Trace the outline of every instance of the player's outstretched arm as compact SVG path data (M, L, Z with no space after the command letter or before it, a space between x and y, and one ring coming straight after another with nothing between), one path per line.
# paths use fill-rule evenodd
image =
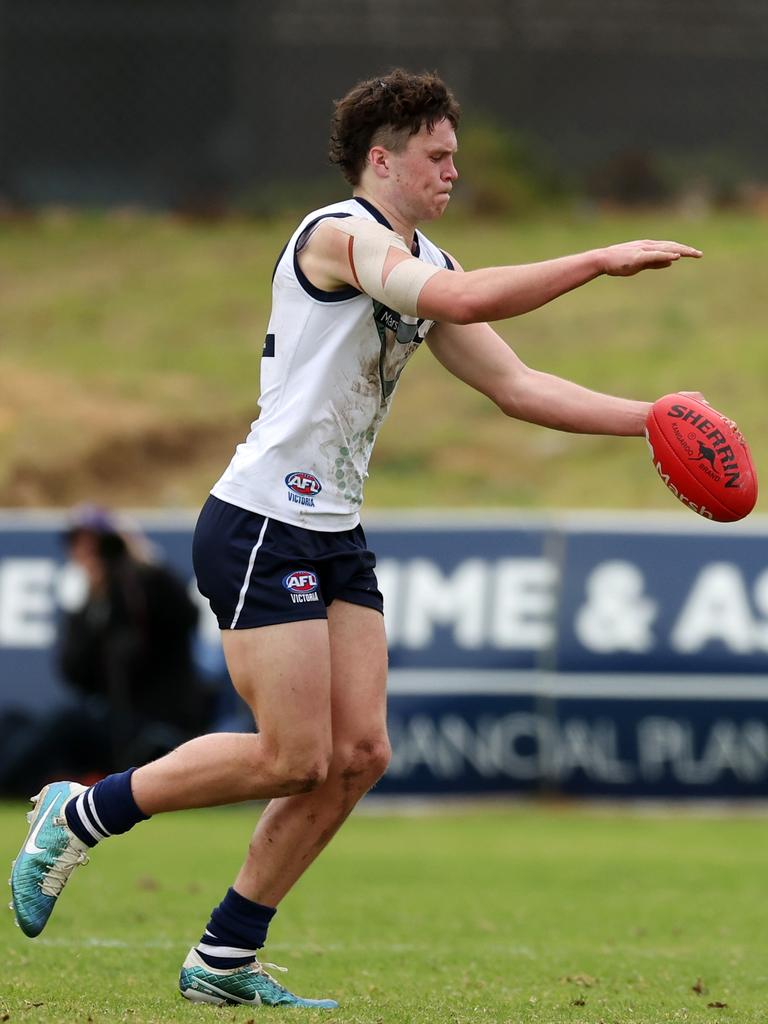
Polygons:
M490 398L508 416L547 427L575 433L608 434L616 436L641 436L651 403L625 399L592 391L572 382L526 366L489 324L460 325L441 323L432 328L427 337L427 342L434 355L454 375Z
M682 257L701 257L701 251L676 242L656 241L630 242L534 264L489 268L459 273L438 268L413 257L398 234L376 223L353 217L321 222L298 256L303 271L316 286L327 290L350 284L400 312L442 322L469 324L504 319L533 310L601 275L630 276L643 270L667 267Z
M700 258L701 250L677 242L644 240L630 242L538 263L514 266L486 268L458 274L447 271L436 274L423 285L418 297L419 316L437 321L466 324L505 319L531 311L601 275L616 276L631 276L647 269L663 269L683 257Z

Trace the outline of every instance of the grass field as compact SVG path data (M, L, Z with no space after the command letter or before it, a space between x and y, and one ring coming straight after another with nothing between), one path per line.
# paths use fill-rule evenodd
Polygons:
M255 1017L299 1013L303 1019L372 1024L495 1022L621 1024L700 1021L753 1023L766 1021L768 929L765 908L766 821L748 817L698 817L496 805L492 808L417 817L355 815L282 908L264 957L291 968L285 981L302 994L338 997L339 1011L256 1011ZM12 926L9 913L1 924L5 974L0 989L0 1020L27 1024L188 1021L250 1022L255 1012L246 1007L220 1009L188 1005L175 991L179 965L235 871L255 813L249 808L199 812L160 818L97 850L90 865L77 873L43 936L31 942ZM11 860L24 836L21 806L0 807L2 855Z
M77 217L61 215L2 227L0 249L0 505L63 505L90 497L130 506L198 506L257 412L258 362L266 326L272 263L294 225L286 221L198 224L147 216ZM673 237L703 247L706 259L628 280L600 279L537 312L502 325L503 334L528 363L599 389L648 400L677 389L699 389L737 420L752 442L759 474L768 472L768 454L759 443L764 417L764 384L768 371L763 294L765 226L759 218L733 214L691 220L660 211L639 216L561 216L523 223L486 222L470 224L449 216L430 233L468 267L536 260L634 237ZM454 380L424 350L403 375L392 416L379 437L367 491L367 507L446 506L657 508L674 511L678 506L655 478L642 441L576 437L509 422L485 399Z

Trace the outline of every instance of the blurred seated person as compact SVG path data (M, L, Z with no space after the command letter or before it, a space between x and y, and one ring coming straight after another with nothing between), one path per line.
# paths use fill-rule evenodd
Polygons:
M68 600L59 620L56 659L63 678L75 701L15 728L0 754L0 793L30 796L30 785L41 786L52 777L90 779L150 761L210 727L214 699L196 672L192 653L199 611L181 581L166 567L153 560L146 540L122 530L113 516L104 509L91 505L77 508L63 538L72 567ZM79 595L72 596L72 580L78 581Z

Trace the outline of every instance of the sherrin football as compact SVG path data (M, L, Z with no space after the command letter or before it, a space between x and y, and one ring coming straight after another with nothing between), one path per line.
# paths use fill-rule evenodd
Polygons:
M684 394L677 393L662 397L653 404L646 421L646 435L655 468L668 489L686 506L703 517L720 522L732 522L744 518L754 507L757 497L757 478L748 446L743 436L733 422L704 402Z

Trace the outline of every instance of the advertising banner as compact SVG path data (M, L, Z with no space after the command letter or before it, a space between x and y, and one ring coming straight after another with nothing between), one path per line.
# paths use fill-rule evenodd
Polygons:
M768 525L759 521L723 528L688 517L668 520L569 516L498 520L394 518L367 523L368 542L378 556L377 572L385 599L390 658L390 725L394 761L379 790L396 793L530 792L589 795L757 797L768 794ZM0 711L40 712L68 698L54 667L57 610L71 598L74 570L64 562L63 515L0 515ZM226 686L217 624L194 586L190 555L194 517L149 515L137 517L157 553L187 581L201 608L199 658L206 671Z

